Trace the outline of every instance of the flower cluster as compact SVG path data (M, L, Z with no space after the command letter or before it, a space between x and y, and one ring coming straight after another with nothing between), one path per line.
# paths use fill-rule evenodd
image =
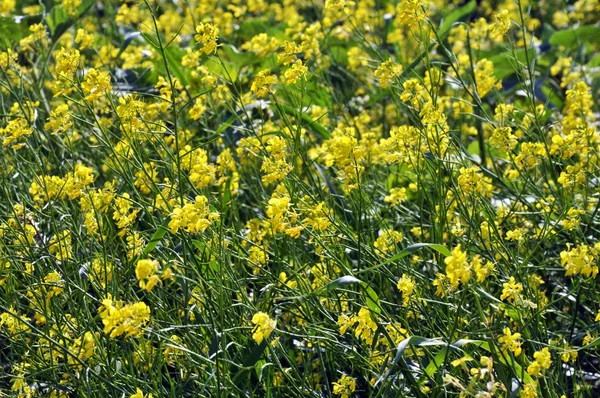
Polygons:
M470 0L318 0L178 1L0 0L0 350L3 368L0 391L19 397L97 395L142 398L169 396L423 396L491 397L596 396L600 313L600 189L599 6L598 0Z

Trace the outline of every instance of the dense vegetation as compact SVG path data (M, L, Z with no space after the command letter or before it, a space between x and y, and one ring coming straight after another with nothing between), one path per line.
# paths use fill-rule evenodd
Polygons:
M178 0L0 0L0 396L37 397L323 396L422 397L598 397L600 217L598 103L600 84L600 3L596 0L489 1L433 0Z

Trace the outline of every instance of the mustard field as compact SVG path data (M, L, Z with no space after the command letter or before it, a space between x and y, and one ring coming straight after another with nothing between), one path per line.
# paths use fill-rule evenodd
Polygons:
M571 398L600 396L600 131L600 3L596 0L135 0L0 0L0 397L377 397Z

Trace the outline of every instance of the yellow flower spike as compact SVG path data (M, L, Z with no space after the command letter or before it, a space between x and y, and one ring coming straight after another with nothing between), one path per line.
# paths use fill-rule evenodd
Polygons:
M104 333L108 335L111 339L123 335L126 337L140 337L143 333L143 328L150 320L150 309L144 302L138 302L130 304L124 304L120 301L113 300L110 293L102 302L98 312L104 326Z
M204 45L200 50L200 52L209 55L212 53L216 53L218 45L217 42L219 38L218 34L219 30L216 26L209 23L201 23L195 27L196 34L193 38L199 43Z
M142 390L140 388L136 388L136 393L131 395L130 398L152 398L152 394L151 393L144 395Z
M72 78L74 73L78 69L80 60L80 54L78 50L74 49L66 49L62 48L56 56L56 64L55 71L60 79L68 80Z
M149 292L153 289L156 284L161 283L158 275L157 274L159 266L158 261L154 260L144 259L137 262L135 273L136 273L136 277L139 282L139 286Z
M505 353L509 351L513 353L515 356L519 356L522 350L521 347L522 342L520 333L512 333L507 326L503 331L503 336L498 338L499 343L502 344L502 351Z
M401 279L398 281L397 286L398 290L402 293L402 305L407 306L413 298L413 294L415 289L415 279L408 275L403 274Z
M375 70L374 76L378 79L380 84L382 88L387 88L394 80L397 77L401 74L403 69L402 65L397 64L390 60L382 62L376 71Z
M263 70L258 73L252 83L251 88L251 92L255 94L259 98L265 97L268 93L272 92L272 86L278 81L275 75L270 74L270 70Z
M426 12L427 3L422 0L401 0L398 4L396 10L397 15L397 19L401 25L412 26L418 23L423 20L427 17L427 10Z
M276 325L275 320L271 319L266 313L262 312L257 312L252 318L252 322L255 326L253 332L252 337L257 344L261 344L264 339L268 338L275 329Z
M304 66L302 60L297 59L293 64L291 68L287 69L284 74L286 81L286 85L295 84L299 79L304 78L306 79L306 74L308 71L308 67Z
M108 72L102 72L97 70L93 68L90 68L84 77L84 80L81 85L85 95L85 100L91 102L99 99L104 97L112 88L110 76Z
M552 362L550 353L548 348L543 348L542 350L534 353L534 361L529 365L527 369L527 373L532 376L540 376L542 371L550 368Z
M509 31L511 21L510 20L509 11L506 9L504 9L498 13L494 15L494 23L489 26L490 32L490 36L495 39L500 39Z
M348 375L344 374L337 382L333 382L333 394L341 397L339 398L349 398L356 389L356 380Z
M461 245L459 244L452 250L452 254L444 259L444 263L446 264L446 268L445 272L453 289L456 289L460 283L465 284L470 280L472 272L471 269L472 268L467 259L467 253L461 250Z

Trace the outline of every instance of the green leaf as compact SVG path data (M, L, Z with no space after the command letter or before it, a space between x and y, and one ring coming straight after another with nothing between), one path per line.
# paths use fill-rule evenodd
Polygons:
M548 101L558 109L562 109L563 105L563 101L553 88L551 87L546 83L541 88L541 89L544 94L548 99Z
M272 26L267 25L263 20L259 19L245 19L241 24L238 32L238 36L246 41L259 34L265 33L269 36L276 37L282 41L288 39L284 31L285 25L283 24Z
M4 17L0 17L0 48L4 49L10 47L11 42L13 43L18 41L25 36L28 29L28 24L21 21L21 23L17 23L14 18Z
M144 257L148 255L156 246L163 238L168 231L168 227L169 219L165 219L155 232L146 246L142 252L141 256Z
M363 294L366 300L367 306L370 310L377 314L381 314L381 306L379 298L375 291L367 284L364 282L362 282L361 285L363 288Z
M480 155L480 151L479 142L475 140L476 141L471 142L467 148L467 152L472 155Z
M358 271L357 274L359 274L372 271L399 260L419 250L424 247L427 247L433 250L438 252L446 257L451 255L451 252L444 246L439 244L427 243L417 243L409 246L403 250L399 253L393 256L387 260L375 266Z
M226 59L240 68L244 66L248 66L257 64L261 64L262 60L252 52L248 51L241 51L232 45L228 44L223 44L218 47L226 55Z
M590 61L585 65L589 68L595 68L600 66L600 54L598 54L594 56L590 59Z
M600 42L600 26L595 26L590 25L586 26L582 26L577 28L563 30L556 32L551 36L549 41L552 46L563 46L571 48L579 47L584 43Z
M229 82L234 83L237 81L239 73L238 67L233 63L229 61L223 59L215 58L209 58L206 64L207 68L213 73Z
M192 243L195 248L200 252L203 253L206 248L206 244L198 240L192 240Z
M347 54L348 48L344 46L332 46L330 50L332 57L336 64L343 66L347 65L348 63L348 58Z
M77 14L74 16L70 16L61 5L57 5L52 8L45 20L50 30L53 44L55 42L79 19L96 3L94 0L83 0L77 10Z
M335 290L339 288L344 287L348 285L362 282L361 280L353 276L348 275L339 278L329 283L325 286L315 291L315 294L321 294L319 293Z
M300 113L300 119L308 124L308 127L312 129L316 133L323 139L327 139L331 138L331 135L324 126L312 120L311 116L305 113ZM281 104L277 104L277 107L286 114L290 116L297 117L298 113L297 109L289 106Z
M54 6L50 11L46 18L46 22L50 30L51 35L54 36L58 29L63 26L68 22L69 18L67 13L62 6ZM64 30L66 31L66 27Z
M462 351L461 346L468 344L477 344L475 345L488 344L484 342L479 340L461 339L450 345L443 348L438 352L434 358L434 360L429 363L425 370L424 374L419 381L424 381L425 376L426 377L432 378L436 372L446 359L450 352L458 351Z
M170 70L177 79L185 86L187 86L189 82L188 77L184 70L181 66L181 61L185 52L181 49L177 47L172 46L165 48L165 54L168 65Z
M241 368L236 375L232 379L233 383L240 388L242 389L245 378L247 378L250 370L254 369L255 365L260 359L267 346L267 340L263 340L260 345L254 345L253 349L245 360Z
M522 64L526 64L528 59L530 61L537 58L535 49L520 49L515 51L508 51L489 57L488 60L492 61L494 65L494 75L501 80L517 72L516 67L517 63Z
M444 19L438 31L438 35L443 41L449 33L454 24L459 21L473 13L476 9L476 0L472 0L465 5L454 10L447 15Z
M344 287L353 284L359 284L362 289L362 293L365 298L368 308L377 314L381 314L381 306L379 298L376 292L365 282L353 276L348 275L337 279L324 286L312 293L318 295Z
M403 354L407 347L412 346L418 347L433 346L446 345L447 343L437 339L433 339L417 336L411 336L399 343L395 357L391 364L388 366L388 370L381 376L379 377L374 386L376 386L388 377L393 369L395 365L400 363L405 365Z

